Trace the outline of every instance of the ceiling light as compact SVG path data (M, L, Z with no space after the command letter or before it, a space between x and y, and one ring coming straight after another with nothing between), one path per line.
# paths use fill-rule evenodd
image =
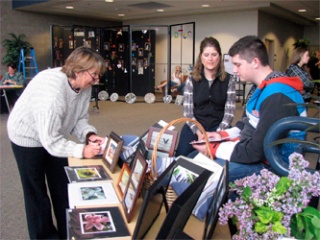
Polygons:
M157 12L164 12L164 9L157 9Z
M318 18L315 18L315 20L320 21L320 17L316 17Z
M119 17L124 17L126 15L124 14L118 14Z
M299 9L298 12L307 12L307 10L305 9Z
M113 0L105 0L105 2L111 3L115 1Z
M72 6L66 6L66 9L74 9L74 7Z
M206 4L204 4L200 6L204 7L210 7L210 5Z

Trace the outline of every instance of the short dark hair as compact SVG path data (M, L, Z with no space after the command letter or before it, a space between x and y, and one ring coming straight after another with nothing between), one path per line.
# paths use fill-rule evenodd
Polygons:
M232 56L239 54L241 58L245 59L247 62L251 62L254 58L258 58L263 66L269 65L267 49L263 42L256 36L245 36L233 44L229 51L229 55Z
M17 64L15 63L10 63L6 66L9 67L11 67L13 69L17 69Z

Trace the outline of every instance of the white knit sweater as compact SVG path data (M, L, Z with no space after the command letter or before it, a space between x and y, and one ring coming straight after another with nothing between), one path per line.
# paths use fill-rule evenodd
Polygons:
M83 157L84 144L78 144L67 139L71 134L78 138L83 143L88 132L92 132L97 133L96 129L92 126L88 124L88 111L91 93L91 89L85 89L77 93L70 88L67 77L61 70L61 68L55 68L42 71L32 79L18 100L9 116L7 127L9 137L12 142L20 146L27 147L44 147L51 155L59 157L67 157L71 156L79 158Z

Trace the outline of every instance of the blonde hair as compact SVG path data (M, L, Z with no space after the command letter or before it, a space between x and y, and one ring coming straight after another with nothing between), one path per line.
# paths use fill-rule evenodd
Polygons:
M89 48L84 46L83 46L76 48L68 57L65 62L64 66L63 66L61 71L65 73L68 77L73 78L75 78L75 73L82 72L86 71L92 68L96 69L100 72L97 74L101 75L105 73L106 67L105 62L101 55L100 55Z
M202 76L203 69L203 65L201 60L201 56L203 52L206 47L214 47L218 53L220 58L220 60L217 71L217 75L215 76L219 77L220 80L223 81L225 80L227 75L224 69L224 66L222 62L222 57L220 45L218 41L215 38L211 37L207 37L203 39L200 45L200 51L198 56L194 67L192 72L192 76L194 80L199 81L201 80Z

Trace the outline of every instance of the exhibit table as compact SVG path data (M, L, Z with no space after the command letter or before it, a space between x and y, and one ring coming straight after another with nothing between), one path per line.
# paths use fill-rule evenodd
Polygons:
M6 91L15 91L23 89L25 87L22 85L1 85L0 88L3 92L3 93L7 107L9 114L11 111L11 110L9 102L7 96Z
M120 194L117 188L115 187L118 181L121 169L117 166L114 172L115 173L111 173L108 168L106 168L102 160L103 159L85 159L69 158L69 166L83 166L98 165L102 165L110 176L111 176L114 188L119 199L119 204L109 205L111 204L99 206L97 207L106 207L117 206L120 210L124 220L131 235L133 235L143 200L141 197L138 198L133 213L131 220L129 223L126 220L125 214L120 200ZM188 235L195 239L200 239L203 237L204 223L202 222L192 215L191 215L189 220L184 230ZM158 233L164 219L165 219L166 214L164 207L159 216L145 237L145 239L155 239ZM126 238L120 238L123 239L131 239L131 236Z

